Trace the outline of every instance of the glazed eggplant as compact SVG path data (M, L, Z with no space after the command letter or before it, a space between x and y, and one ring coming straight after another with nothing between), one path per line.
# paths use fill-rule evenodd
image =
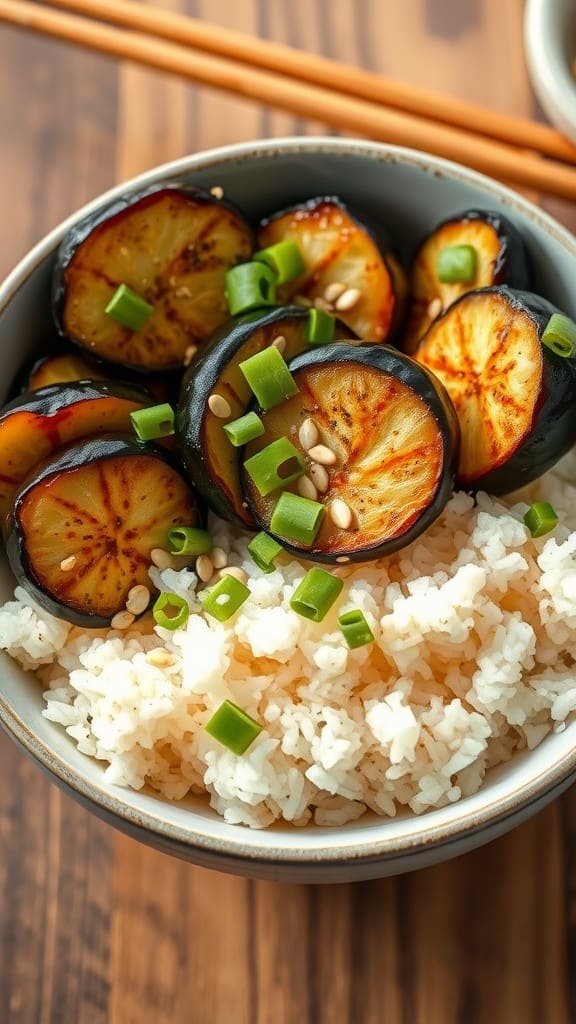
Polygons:
M576 442L576 359L562 357L541 342L552 314L559 312L551 303L531 293L496 287L470 292L455 303L432 326L418 348L416 358L443 382L458 413L462 435L458 482L463 488L506 494L536 479L555 464Z
M222 426L242 415L252 400L252 393L239 368L240 363L280 338L283 357L287 360L308 349L309 309L296 306L254 312L230 321L214 334L207 345L189 368L183 379L177 418L177 434L182 457L199 492L212 510L222 517L240 526L253 528L254 523L241 490L237 449L232 446ZM215 414L208 403L212 395L225 399L224 416ZM335 321L335 338L348 337L349 333L343 323Z
M0 411L0 522L3 522L15 492L27 474L33 467L59 448L72 441L108 432L130 431L130 413L153 404L149 395L144 389L125 385L100 382L81 381L74 383L53 385L20 395Z
M99 628L109 625L115 614L124 610L130 590L139 584L151 588L148 572L152 549L166 547L167 531L175 526L198 525L199 517L195 496L171 457L166 451L122 435L80 441L59 451L33 470L16 494L8 522L7 555L13 571L20 584L48 612L82 627Z
M109 379L103 371L95 363L79 354L70 352L66 352L58 355L45 356L34 363L27 377L25 391L31 391L61 383L66 383L83 380L105 380Z
M335 312L355 335L367 342L382 342L388 339L400 321L404 309L407 287L404 271L391 252L380 250L367 228L353 218L337 197L318 197L279 213L262 221L258 234L259 247L268 247L287 239L297 242L307 268L303 274L278 288L278 300L284 302L304 300Z
M388 554L410 543L434 522L451 496L458 459L459 431L456 414L443 386L427 370L389 346L334 344L299 356L289 364L298 389L297 394L261 414L266 433L249 444L244 451L243 488L255 519L261 528L274 536L287 550L319 562L363 562ZM307 472L287 486L263 496L252 475L250 459L279 438L288 438ZM290 491L325 507L319 531L310 544L274 531L274 515L281 492ZM286 474L278 467L279 479Z
M443 222L424 240L416 255L411 270L408 315L401 346L407 353L413 353L433 321L457 299L468 291L483 287L503 285L522 290L530 287L530 274L525 246L519 232L506 217L493 211L468 210ZM472 248L473 253L468 253L468 266L454 265L450 273L450 251L454 247ZM445 277L462 279L441 280Z
M253 250L253 233L239 211L192 186L176 185L130 196L99 211L74 228L62 245L57 258L53 292L55 314L61 334L98 357L142 371L168 370L183 366L191 350L200 346L229 315L224 288L226 271L237 263L249 260ZM129 291L119 302L118 291L123 285ZM112 302L113 311L105 312Z

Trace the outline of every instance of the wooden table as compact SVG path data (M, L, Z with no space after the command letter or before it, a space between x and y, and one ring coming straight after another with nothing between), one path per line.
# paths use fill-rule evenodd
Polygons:
M511 835L455 862L400 878L349 886L309 888L247 881L190 867L120 836L63 795L1 735L0 746L0 1024L414 1024L567 1024L576 1020L576 861L576 797L573 791ZM0 270L2 274L53 225L101 190L153 165L204 148L258 137L327 132L327 128L130 66L122 65L2 27L0 33ZM522 54L522 0L224 0L164 0L162 5L323 53L512 112L535 114ZM576 227L576 211L548 200L544 205L569 226Z

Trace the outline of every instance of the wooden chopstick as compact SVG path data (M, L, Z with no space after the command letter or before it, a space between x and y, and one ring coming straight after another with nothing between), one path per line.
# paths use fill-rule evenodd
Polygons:
M497 142L415 116L385 109L376 104L352 98L331 90L290 79L285 76L160 40L138 32L115 28L86 18L53 10L26 0L0 0L0 20L35 31L118 58L128 59L149 67L209 85L308 118L381 141L426 150L440 156L466 164L502 180L569 199L576 200L576 169L517 149L513 146Z
M576 146L554 129L526 118L506 114L406 83L400 82L370 71L224 27L210 24L164 8L160 9L130 0L44 0L50 5L74 11L180 44L288 76L330 89L337 88L340 93L437 121L564 161L576 163Z

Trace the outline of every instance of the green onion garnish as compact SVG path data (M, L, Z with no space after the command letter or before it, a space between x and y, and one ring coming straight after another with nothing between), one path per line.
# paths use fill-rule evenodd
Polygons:
M278 349L272 345L241 362L239 367L262 409L266 410L278 404L298 392L298 388L287 365Z
M210 532L204 529L192 527L173 527L168 532L167 538L168 542L168 550L172 553L178 555L195 555L207 554L212 550L213 542Z
M153 616L157 624L162 627L171 630L175 630L183 625L187 622L189 615L189 608L186 600L178 595L167 592L162 592L157 599L152 609Z
M550 504L545 502L539 502L531 505L531 506L524 516L524 522L530 531L533 537L539 537L544 535L553 530L559 521L559 518Z
M152 313L155 308L125 284L121 284L117 289L105 308L105 313L123 326L135 331L142 327Z
M265 429L261 419L255 412L249 412L244 415L222 426L224 431L234 447L240 447L255 439L263 434Z
M277 284L280 285L299 276L305 272L306 267L299 247L293 240L287 239L253 254L253 260L265 262L275 273Z
M571 357L576 352L576 323L568 317L562 314L554 313L550 318L542 334L542 343L556 354L562 357Z
M287 437L281 437L268 445L244 462L244 468L262 497L266 496L281 487L287 485L302 476L306 471L306 466L299 452Z
M374 636L367 622L363 613L360 609L355 609L339 615L338 623L349 648L354 649L368 644L374 642Z
M130 413L130 418L135 432L140 440L147 441L174 434L174 412L168 402L139 410Z
M206 732L223 745L237 755L241 755L246 751L262 730L262 726L231 701L225 700L212 716L205 726Z
M454 283L459 282L468 283L473 281L476 274L477 262L477 254L475 248L470 245L456 245L445 247L441 250L438 257L437 270L438 279L444 283Z
M250 311L260 307L274 305L276 300L275 288L276 284L276 275L265 263L256 261L236 265L226 272L225 279L225 290L229 308L231 315Z
M314 542L325 514L325 506L318 502L300 496L285 490L280 496L273 511L270 522L270 528L273 533L288 540L293 540L308 546Z
M234 577L225 575L214 585L200 593L199 598L205 612L209 613L220 622L225 622L237 611L250 595L250 590L241 582Z
M307 573L295 591L290 601L291 608L300 615L315 622L321 622L342 591L343 585L343 580L318 567L313 567Z
M274 569L274 562L276 558L283 550L281 545L273 538L264 532L260 532L253 537L248 544L248 551L256 565L265 573L271 573Z
M312 345L322 345L333 341L335 332L335 318L329 313L325 311L314 307L309 310L308 318L307 337L308 342Z

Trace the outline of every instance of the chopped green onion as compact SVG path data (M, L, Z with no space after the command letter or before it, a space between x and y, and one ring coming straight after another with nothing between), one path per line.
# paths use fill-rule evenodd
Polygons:
M312 345L322 345L333 341L335 332L335 318L329 313L325 311L314 307L309 310L308 319L308 327L307 340Z
M374 636L367 622L363 613L360 609L355 609L339 615L338 623L349 648L352 649L366 645L374 641Z
M223 428L230 441L234 447L240 447L255 439L263 434L265 429L261 419L255 412L249 412L244 415L224 425Z
M229 309L232 315L250 311L260 307L274 305L276 300L275 288L276 284L276 275L265 263L256 261L236 265L226 272L225 279L225 288Z
M298 392L298 388L291 373L281 354L275 346L271 345L240 363L239 367L262 409L266 410L280 403Z
M305 272L306 267L299 246L292 240L286 239L274 245L254 253L253 260L262 261L275 272L278 286L299 276Z
M178 555L196 555L207 554L212 550L213 542L210 532L204 529L192 527L173 527L168 532L168 548L171 553Z
M321 622L342 591L343 585L343 580L318 567L313 567L307 573L295 591L290 601L291 608L300 615L315 622Z
M274 569L274 561L278 555L283 551L282 546L273 538L264 532L260 532L253 537L248 544L248 550L253 560L260 569L265 573L271 573Z
M286 491L279 497L271 517L270 528L273 533L283 538L296 541L305 545L310 546L314 541L319 530L325 514L325 505Z
M468 283L472 282L476 274L477 264L477 254L475 248L470 245L456 245L443 248L439 254L437 266L437 274L440 281L444 283L455 283L459 282Z
M306 471L306 466L299 452L287 437L281 437L268 445L244 462L244 468L252 480L261 496L265 497L280 487L285 486L302 476Z
M524 516L524 522L530 531L533 537L539 537L544 535L553 530L559 521L559 518L550 504L545 502L539 502L531 505L531 506Z
M542 334L542 343L556 354L562 357L571 357L576 352L576 323L568 317L562 314L554 313L550 318Z
M199 597L204 610L219 621L224 622L235 613L250 595L250 590L242 582L231 576L225 575L215 584L209 588L202 591Z
M174 434L174 412L168 402L129 413L132 425L139 439L143 441L147 441Z
M121 284L117 289L105 308L105 313L121 325L135 331L142 327L154 310L153 306L148 303L139 295L125 284Z
M189 615L189 608L186 600L178 595L167 592L162 592L153 606L152 613L157 624L162 627L171 630L175 630L183 625L187 622Z
M206 724L205 729L213 738L236 754L241 755L246 751L262 730L262 726L231 701L225 700L219 707Z

